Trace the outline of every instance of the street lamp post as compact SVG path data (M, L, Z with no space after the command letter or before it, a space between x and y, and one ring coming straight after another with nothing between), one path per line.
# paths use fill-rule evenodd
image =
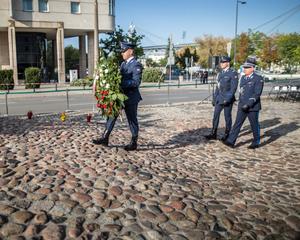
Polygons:
M237 0L236 3L236 13L235 28L235 33L234 48L234 67L236 64L236 56L237 40L237 34L238 18L238 5L239 3L244 4L246 4L246 1Z
M98 12L98 0L94 0L94 69L96 69L97 64L99 56L99 35Z

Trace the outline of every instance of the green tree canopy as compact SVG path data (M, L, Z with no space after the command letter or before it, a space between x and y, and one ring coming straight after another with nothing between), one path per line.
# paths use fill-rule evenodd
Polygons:
M77 69L79 64L79 49L75 48L71 45L70 45L66 47L65 48L65 65L66 73L68 73L70 69Z
M288 34L283 34L279 36L278 35L277 42L279 58L280 59L282 64L285 66L287 71L291 71L293 67L296 67L300 62L299 45L300 47L300 35L297 33L292 33Z
M136 30L135 29L130 33L125 33L123 29L119 26L117 26L115 31L107 34L109 36L105 39L101 39L101 41L100 41L103 53L106 57L111 54L115 54L116 55L119 62L120 64L123 60L122 57L120 53L121 52L121 48L120 43L124 41L127 41L132 43L136 45L135 52L135 56L138 58L144 55L143 50L141 46L141 40L142 40L144 36L142 35L137 34Z
M237 39L236 59L236 66L238 66L245 62L246 58L251 54L250 47L250 39L247 33L241 33L239 37ZM234 53L233 50L235 49L232 49L231 55L233 60L234 57Z
M266 36L262 41L262 48L259 55L260 60L262 68L266 68L270 69L272 63L279 63L278 48L276 44L276 38L274 37L268 37Z
M176 54L176 61L178 66L179 64L179 67L185 69L187 67L186 64L185 59L188 58L190 62L191 57L192 58L194 63L198 62L199 58L198 54L197 53L196 49L192 49L191 47L186 47L184 48L179 50Z

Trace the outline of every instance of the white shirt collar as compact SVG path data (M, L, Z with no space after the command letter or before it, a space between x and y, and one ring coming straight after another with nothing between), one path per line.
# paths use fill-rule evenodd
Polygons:
M247 76L245 75L246 78L250 79L252 77L253 73L253 71L251 74Z
M131 57L126 60L126 64L130 62L134 57L133 56Z
M227 72L229 69L229 67L228 67L224 69L223 68L223 72Z

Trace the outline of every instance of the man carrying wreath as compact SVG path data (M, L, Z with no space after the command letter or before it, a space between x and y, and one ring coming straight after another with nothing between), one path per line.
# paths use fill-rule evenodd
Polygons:
M142 74L142 65L135 59L134 54L134 49L135 45L131 43L127 42L121 42L121 53L124 60L120 66L121 76L121 82L120 87L122 91L128 98L124 101L124 108L128 122L132 137L130 143L123 148L128 151L132 151L137 149L137 143L139 130L139 126L137 116L138 102L142 100L141 95L139 91L139 87L141 82ZM102 137L97 139L93 140L93 143L101 145L108 146L109 138L115 124L116 120L118 116L107 117L106 127Z

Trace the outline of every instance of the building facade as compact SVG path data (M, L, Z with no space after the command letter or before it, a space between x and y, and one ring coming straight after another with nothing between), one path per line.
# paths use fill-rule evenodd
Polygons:
M94 70L94 40L95 8L95 0L1 0L0 9L0 69L14 69L14 82L19 85L19 80L24 78L24 69L31 66L41 68L44 72L47 60L45 53L50 41L54 65L60 84L65 82L65 74L64 39L70 37L78 37L80 57L79 62L79 76L83 78L86 74L86 67L88 64L88 71L91 76ZM102 33L114 31L115 23L115 0L98 0L98 23L99 33Z
M144 58L147 59L149 58L156 62L158 62L166 57L166 53L168 50L168 45L155 45L153 46L147 46L143 47L144 54ZM199 46L195 43L188 43L184 44L175 44L173 47L175 51L177 51L182 48L189 47L195 47Z

